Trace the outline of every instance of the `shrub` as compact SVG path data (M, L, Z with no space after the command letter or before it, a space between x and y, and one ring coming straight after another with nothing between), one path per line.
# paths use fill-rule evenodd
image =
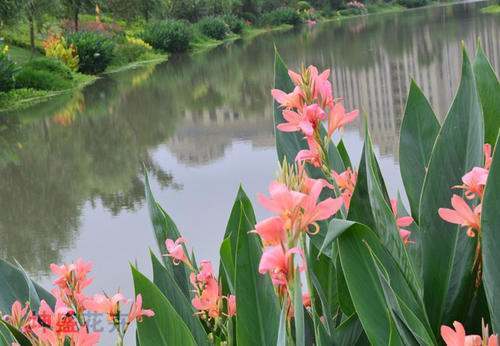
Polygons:
M351 1L346 4L346 8L339 11L341 15L349 16L350 15L362 15L368 13L366 6L362 3L357 1Z
M234 15L230 14L223 16L223 19L229 28L230 31L236 34L238 34L242 32L244 27L244 23L243 20Z
M147 25L142 35L143 40L155 48L161 50L174 53L187 51L189 49L191 40L193 35L192 31L192 27L188 22L176 20L165 20L167 21L158 22Z
M264 25L283 25L281 24L297 25L301 23L301 18L299 14L293 8L284 7L267 13L262 16L261 21Z
M105 36L110 37L114 36L123 32L123 28L117 23L107 23L100 21L79 21L79 31L84 32L91 32L100 34ZM60 24L63 30L68 33L75 33L74 20L65 20Z
M253 24L257 22L257 18L256 15L250 12L244 12L241 14L241 18L245 21Z
M71 70L68 67L58 60L49 58L36 58L25 64L16 75L16 88L28 88L40 90L62 90L70 88L73 83L73 78Z
M197 23L198 28L202 34L210 38L221 40L225 38L228 32L228 27L226 23L219 17L205 17Z
M283 6L283 4L281 0L263 0L260 6L262 14L263 13L265 13L273 11Z
M78 70L79 61L75 46L73 45L68 45L64 37L56 35L50 35L43 43L44 50L47 57L53 58L61 61L72 70L74 71Z
M112 60L114 52L114 44L112 40L100 34L92 32L78 32L69 35L67 39L68 43L74 45L76 48L79 59L79 71L83 73L92 74L97 74L104 71Z
M14 88L15 84L15 74L17 70L17 66L15 62L8 56L8 46L0 47L0 92L6 92Z
M114 62L119 61L117 62L124 63L129 63L140 60L142 58L146 57L150 53L152 53L153 49L150 45L139 38L131 37L127 36L124 43L116 45L114 54L115 58Z
M398 0L399 4L408 8L413 8L425 6L429 4L429 0Z
M313 8L312 7L307 1L298 1L295 6L295 9L300 12L303 12L308 11Z

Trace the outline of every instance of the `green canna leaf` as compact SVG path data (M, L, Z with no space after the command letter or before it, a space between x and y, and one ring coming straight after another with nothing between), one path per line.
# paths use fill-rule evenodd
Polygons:
M17 340L9 329L9 328L4 321L0 319L0 345L11 345L17 343Z
M132 275L136 294L141 294L143 299L143 306L154 310L155 316L151 318L145 318L137 324L137 328L138 336L141 346L172 345L180 345L193 346L197 344L193 336L187 326L166 297L162 293L159 288L133 266L131 266Z
M287 346L287 338L286 321L287 323L286 316L286 306L284 303L281 309L279 321L279 325L277 341L276 345L279 346Z
M416 295L422 297L422 288L420 279L418 278L412 261L400 237L395 218L391 208L389 199L374 152L371 138L366 127L365 132L365 142L361 159L356 186L351 201L348 217L348 219L365 224L375 231L379 236L387 250L393 255Z
M305 346L305 332L304 311L302 299L301 279L299 273L296 273L295 278L294 276L293 295L294 321L295 327L295 346Z
M165 245L165 241L167 238L175 240L181 237L177 227L171 218L163 209L155 199L151 190L147 172L144 169L145 179L145 195L148 206L150 218L152 223L159 250L161 254L166 254L167 250ZM163 257L163 264L174 273L174 277L179 287L187 298L191 298L191 295L188 278L188 271L183 263L174 266L169 257Z
M15 267L9 263L1 259L0 260L0 311L6 313L11 311L12 304L17 300L23 303L29 301L35 309L38 309L40 299L45 299L49 305L54 306L55 300L51 294L40 286L34 283L22 269Z
M449 325L455 320L464 320L472 297L474 276L472 271L476 239L469 238L462 227L443 221L438 214L438 208L449 207L452 195L461 193L457 190L452 190L452 186L460 184L462 176L475 166L482 166L483 157L484 128L482 114L473 73L467 54L464 50L461 82L451 108L437 136L422 190L419 215L421 233L422 261L422 268L424 287L424 297L431 324L437 335L441 323Z
M236 297L245 297L237 299L236 337L238 345L276 345L278 334L280 308L269 276L259 274L258 267L262 253L260 241L257 235L249 233L255 226L255 218L253 209L250 201L242 189L239 193L233 208L240 209L233 215L238 215L237 229L232 230L237 237L235 253L235 287Z
M500 213L499 215L500 206L500 134L496 142L495 149L483 199L481 221L482 245L483 273L483 283L489 307L492 325L494 332L500 335L500 272L499 268L500 258Z
M418 218L420 198L425 175L431 154L440 126L434 113L428 101L416 83L412 80L401 127L399 147L399 158L401 175L408 199L409 200L413 218L418 222Z
M394 307L393 303L385 294L384 288L380 280L377 266L372 257L378 258L379 262L390 281L391 291L409 308L403 307L405 313L401 315L410 321L409 313L413 314L411 322L419 321L418 334L426 336L428 340L433 340L433 334L425 312L423 301L415 294L412 284L408 281L393 255L389 252L377 234L365 225L356 223L341 235L338 241L340 258L347 285L357 314L369 339L372 344L402 344L404 340L397 327L398 323L391 312Z
M337 145L337 148L340 155L342 159L343 164L345 168L349 168L347 167L353 168L348 152L346 148L343 140L341 139Z
M494 144L500 127L500 84L495 73L484 52L481 46L479 45L473 67L477 85L477 88L481 103L484 119L485 135L485 143Z
M157 257L151 252L150 253L153 270L153 281L167 299L178 314L182 319L191 332L198 345L209 345L207 335L199 319L195 314L196 312L191 303L183 293L175 281L173 272L163 265Z

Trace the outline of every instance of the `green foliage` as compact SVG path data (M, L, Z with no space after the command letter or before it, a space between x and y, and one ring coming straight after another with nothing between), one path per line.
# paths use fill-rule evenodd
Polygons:
M115 47L113 64L116 65L126 64L142 60L152 55L153 51L151 46L140 39L132 38L127 38L124 42L116 45Z
M222 18L218 17L206 17L197 22L197 26L201 33L206 36L213 39L220 40L224 39L226 37L229 28Z
M184 52L188 50L190 46L190 42L193 36L192 27L190 24L184 21L174 20L165 20L167 21L158 22L147 25L142 35L143 40L155 48L166 52L177 53Z
M229 28L230 31L236 34L240 34L243 30L244 26L244 24L243 20L234 15L230 14L228 14L221 17Z
M295 9L300 12L307 11L311 9L313 7L306 1L305 1L301 0L303 1L298 1L295 5Z
M16 76L16 88L30 88L40 90L62 90L71 88L73 84L73 78L71 70L58 60L46 58L38 58L30 61L22 67Z
M295 25L301 24L302 20L298 12L291 8L283 7L263 14L260 20L262 24L267 25L272 25L276 26L284 24Z
M15 75L18 68L14 61L8 56L8 49L0 46L0 92L6 92L14 88L15 84Z
M424 6L428 5L430 1L428 0L398 0L398 3L408 8L415 8Z
M67 39L67 43L75 46L79 59L79 71L83 73L92 74L97 74L105 71L105 70L112 60L114 55L114 49L115 45L111 39L97 33L91 32L79 32L68 35Z

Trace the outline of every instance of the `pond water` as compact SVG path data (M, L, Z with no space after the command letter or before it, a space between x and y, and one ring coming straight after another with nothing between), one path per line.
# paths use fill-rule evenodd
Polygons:
M458 83L462 40L472 54L479 37L495 69L500 71L500 21L498 16L482 14L478 11L488 3L477 2L365 17L301 28L293 31L271 33L219 47L211 51L192 56L172 57L167 63L105 76L83 90L19 112L1 115L0 120L0 253L2 258L15 258L44 284L50 284L49 262L71 261L80 256L94 262L94 292L105 288L109 293L120 287L128 296L133 292L128 262L137 262L141 270L150 273L148 246L157 251L144 199L142 163L148 168L156 197L171 216L197 253L197 258L218 259L218 249L238 186L240 182L254 202L257 191L265 191L277 168L274 142L270 90L273 84L273 58L275 45L289 66L298 69L302 63L317 65L321 69L332 68L335 97L344 97L348 108L359 108L368 122L390 192L394 197L401 186L398 165L398 135L410 79L415 79L429 98L440 119L444 117ZM359 159L362 143L362 122L359 120L344 130L343 136L355 162ZM257 217L266 216L266 212L255 203Z

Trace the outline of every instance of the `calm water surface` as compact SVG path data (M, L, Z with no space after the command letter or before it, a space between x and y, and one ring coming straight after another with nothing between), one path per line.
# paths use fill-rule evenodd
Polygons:
M107 76L81 91L17 113L0 115L0 256L16 259L44 283L50 283L48 263L70 261L81 256L95 263L93 290L104 289L111 291L121 288L129 296L132 291L128 262L137 262L142 270L149 272L148 247L156 248L144 200L142 162L146 165L152 179L152 187L158 199L196 250L198 258L216 259L221 239L238 185L242 184L254 202L257 191L265 191L277 168L274 144L270 90L273 83L273 45L277 46L285 61L295 69L303 63L332 69L336 97L344 96L349 108L357 107L367 117L372 135L391 194L395 196L400 185L397 143L406 95L411 78L415 79L429 98L440 118L446 113L457 85L461 60L460 49L462 40L472 53L479 36L495 70L500 71L500 16L480 14L479 9L488 4L477 2L333 22L287 32L266 34L250 40L241 41L192 57L172 58L166 63ZM344 130L343 135L356 163L359 158L362 142L361 120ZM266 212L255 203L258 218L265 216Z

